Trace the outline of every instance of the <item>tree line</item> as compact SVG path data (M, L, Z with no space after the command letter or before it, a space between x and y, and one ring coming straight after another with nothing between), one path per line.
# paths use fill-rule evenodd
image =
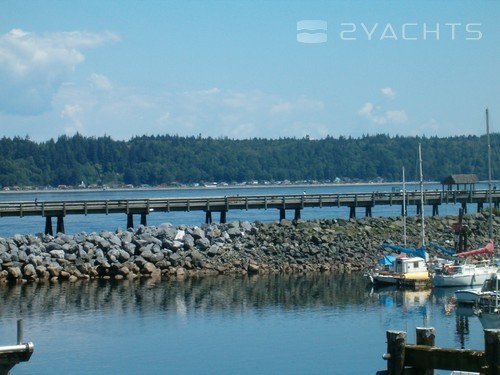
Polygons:
M407 180L419 180L418 143L422 145L424 180L429 181L440 181L446 176L453 174L474 173L482 180L488 179L487 136L411 137L381 135L363 136L358 138L329 136L323 139L295 138L265 139L259 138L238 140L226 138L183 137L175 135L141 136L125 141L113 140L110 136L96 137L87 137L77 134L72 136L63 136L43 142L34 142L27 137L1 138L0 143L0 185L5 186L40 186L78 185L83 181L86 185L145 184L153 186L163 185L217 182L270 181L307 181L332 182L339 179L344 182L357 181L401 181L404 166ZM499 154L500 134L491 134L492 178L500 174Z

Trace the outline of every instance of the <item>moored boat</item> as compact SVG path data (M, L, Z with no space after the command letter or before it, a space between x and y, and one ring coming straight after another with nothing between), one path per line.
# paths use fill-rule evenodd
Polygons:
M446 264L441 268L434 269L431 275L431 282L434 287L467 287L480 286L484 284L486 280L497 274L498 267L486 260L479 264L472 264L465 261L461 262L458 258L453 264ZM488 244L482 248L456 254L456 256L460 258L465 258L469 256L481 254L491 255L494 254L494 247L493 240L490 240Z
M381 246L386 247L405 255L401 255L397 257L391 262L387 262L384 269L376 269L365 274L372 284L391 284L400 286L421 287L425 287L429 285L429 274L427 264L428 257L426 252L425 241L425 229L423 207L423 184L422 165L421 148L419 144L419 154L421 193L421 216L422 238L422 246L417 249L406 247L406 217L404 214L404 238L405 246L400 246L391 244L384 242ZM403 212L406 213L406 208L403 204ZM382 258L385 262L388 256ZM403 170L403 183L404 181L404 168ZM403 194L405 197L405 189L403 189Z
M391 265L385 269L375 270L369 273L365 274L372 284L378 285L385 284L390 284L400 286L410 286L415 287L422 286L426 286L429 280L429 277L426 263L424 258L418 257L411 257L403 256L395 259Z
M480 288L459 289L454 292L458 304L469 304L469 305L478 303L479 299L483 296L492 295L496 295L496 287L497 273L493 277L489 278L484 282L482 287Z

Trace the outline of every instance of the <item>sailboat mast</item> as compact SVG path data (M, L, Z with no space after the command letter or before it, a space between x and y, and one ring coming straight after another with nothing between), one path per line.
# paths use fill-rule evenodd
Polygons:
M422 235L422 246L425 246L425 232L424 211L424 203L423 180L422 161L421 144L419 143L419 155L420 177L420 211L421 215Z
M489 121L489 112L487 107L486 110L486 120L487 142L488 164L488 188L489 210L489 238L491 239L493 238L492 221L492 182L491 159L491 146L490 142Z
M405 248L407 244L407 238L406 219L406 193L405 176L405 172L404 165L402 169L403 185L403 227L404 233L403 232L404 243Z

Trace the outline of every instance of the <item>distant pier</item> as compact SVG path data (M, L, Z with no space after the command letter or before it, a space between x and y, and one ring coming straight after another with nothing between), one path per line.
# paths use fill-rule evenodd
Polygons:
M421 208L421 191L412 191L404 195L400 192L337 193L331 194L308 194L260 195L166 198L97 200L41 201L22 201L0 202L0 217L10 217L39 216L45 218L45 234L53 234L53 225L52 220L56 218L56 232L64 233L64 217L68 215L83 215L121 213L126 215L127 228L134 227L134 215L139 215L141 225L147 225L147 217L151 212L196 211L205 212L205 223L211 223L213 218L213 213L219 213L221 224L226 222L227 212L231 210L274 209L278 211L277 219L286 219L286 211L293 211L293 219L301 219L301 209L308 208L337 207L345 207L349 209L349 217L356 218L356 209L364 209L364 216L372 216L372 208L376 206L389 205L400 205L402 213L404 206L417 206L417 215ZM478 213L489 200L489 190L429 190L424 192L424 205L432 206L432 216L439 216L439 207L443 204L461 204L463 209L467 213L467 204L476 204ZM491 194L491 200L494 206L498 208L500 201L500 193L495 190Z

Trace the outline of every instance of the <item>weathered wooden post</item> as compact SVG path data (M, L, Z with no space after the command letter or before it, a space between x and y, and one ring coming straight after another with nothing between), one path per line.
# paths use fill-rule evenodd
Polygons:
M44 233L48 235L53 235L52 221L52 217L50 216L46 216L45 219L46 223L45 224L45 229Z
M406 332L402 331L387 331L387 353L383 356L387 361L387 375L403 375L405 356Z
M221 224L225 224L227 221L227 211L225 210L221 210L220 215L220 222Z
M127 213L127 230L128 228L132 228L134 227L133 220L133 214L131 213Z
M350 206L350 209L349 218L356 218L356 207L354 206Z
M56 233L65 233L64 218L64 217L59 215L58 217L57 215L57 220Z
M488 375L500 375L500 330L493 330L487 329L484 330L485 338L485 356L486 362L488 366Z
M431 327L430 328L422 327L416 327L416 345L422 345L432 347L435 345L435 329ZM421 369L415 368L414 375L434 375L434 369Z
M205 223L207 224L211 224L212 222L212 212L209 210L207 210L205 214Z

